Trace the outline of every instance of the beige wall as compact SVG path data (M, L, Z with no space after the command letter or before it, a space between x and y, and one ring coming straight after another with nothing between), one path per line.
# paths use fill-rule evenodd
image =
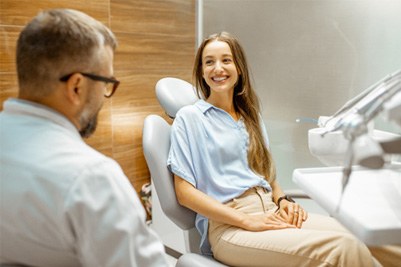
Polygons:
M143 155L141 142L143 121L149 113L163 114L161 109L155 97L154 86L158 79L167 76L178 77L190 81L195 45L195 0L56 0L0 0L0 109L5 99L17 96L17 87L15 65L14 61L16 40L21 29L27 22L41 10L51 8L71 8L80 10L103 22L111 28L118 38L119 44L115 57L115 75L121 82L119 89L111 99L106 101L99 118L98 130L87 142L96 149L118 161L137 191L144 183L149 181L149 172Z

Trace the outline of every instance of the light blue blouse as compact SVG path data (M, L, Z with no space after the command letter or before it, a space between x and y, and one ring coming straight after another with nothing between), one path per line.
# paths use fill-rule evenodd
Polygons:
M265 179L250 169L247 157L249 138L245 125L242 119L235 121L227 112L208 103L203 100L199 100L193 105L186 106L179 110L172 126L171 139L171 146L167 163L170 170L190 183L199 190L223 203L241 195L245 191L252 187L261 186L271 191L271 187ZM207 236L208 230L208 219L198 213L196 220L196 227L201 235L201 253L208 255L212 255ZM266 144L268 144L267 134L262 120L260 119Z

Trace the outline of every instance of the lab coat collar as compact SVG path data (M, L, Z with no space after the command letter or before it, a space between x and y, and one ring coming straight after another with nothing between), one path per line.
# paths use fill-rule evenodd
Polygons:
M14 98L10 98L4 102L4 108L3 112L11 114L15 114L28 115L38 117L52 121L52 122L61 126L67 129L72 132L80 138L81 138L79 133L76 127L63 115L55 110L50 108L46 106L35 102Z

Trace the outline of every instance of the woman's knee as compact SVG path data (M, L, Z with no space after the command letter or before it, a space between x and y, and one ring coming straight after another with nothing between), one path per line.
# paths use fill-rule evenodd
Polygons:
M355 237L353 235L344 233L344 234L340 235L335 245L334 243L333 256L332 260L336 262L334 266L374 266L372 256L368 248L360 241Z

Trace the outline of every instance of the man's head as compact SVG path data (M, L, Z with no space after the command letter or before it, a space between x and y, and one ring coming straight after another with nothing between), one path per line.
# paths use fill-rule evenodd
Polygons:
M105 88L105 84L119 84L113 77L113 57L117 42L112 32L100 22L79 11L66 9L55 9L42 12L26 25L19 37L17 45L17 67L19 87L19 97L47 105L66 115L76 126L84 137L89 136L95 129L97 115L103 103L103 94L109 93Z

